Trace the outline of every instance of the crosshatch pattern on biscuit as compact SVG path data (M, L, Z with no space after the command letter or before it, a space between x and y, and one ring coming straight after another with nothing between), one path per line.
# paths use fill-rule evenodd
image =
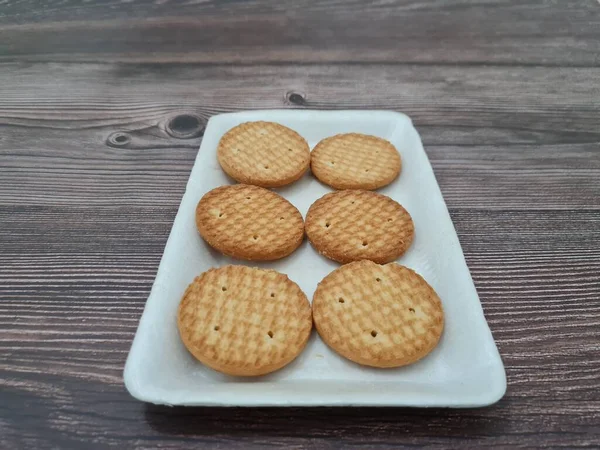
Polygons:
M319 284L313 299L313 312L315 324L321 336L328 345L343 356L361 364L379 367L392 367L406 365L421 359L437 345L443 329L444 318L441 300L423 278L410 269L393 263L382 266L369 261L359 261L341 267L330 274Z
M220 140L217 152L219 162L226 173L239 182L266 187L275 187L288 184L300 178L307 170L310 164L310 152L309 147L305 139L293 130L279 124L271 122L247 122L239 125L228 131Z
M279 195L266 189L255 186L238 184L230 186L223 186L208 192L199 202L196 209L196 223L201 236L213 247L225 254L234 257L253 260L271 260L281 258L291 253L301 244L304 234L304 225L302 216L295 206Z
M327 194L319 199L310 207L306 217L306 231L310 241L321 254L342 263L363 259L367 259L380 263L390 262L402 255L411 244L414 233L414 225L410 214L398 203L386 196L370 191L346 190Z
M330 137L319 142L312 152L311 157L311 168L314 175L324 183L338 189L377 189L390 183L399 175L401 168L401 158L396 148L389 142L383 139L372 136L355 133L348 133Z
M178 318L180 333L187 348L201 361L218 370L237 375L252 375L266 373L281 367L296 357L305 346L312 327L311 309L308 300L297 284L284 275L275 271L238 266L225 266L217 269L212 269L197 277L187 289L180 304Z

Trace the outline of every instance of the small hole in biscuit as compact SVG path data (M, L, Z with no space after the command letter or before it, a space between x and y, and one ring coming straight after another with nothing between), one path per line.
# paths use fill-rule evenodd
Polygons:
M415 309L413 308L409 308L409 310L411 313L415 313Z
M379 282L382 280L380 278L376 278L376 281Z
M392 222L393 219L392 218L388 218L388 222Z
M269 166L267 165L264 166L265 169L269 169Z
M284 217L280 217L279 220L284 220Z
M376 332L378 331L372 330L371 332L371 336L374 337L376 337L378 333Z
M270 331L267 333L270 338L273 338L274 335L272 331Z
M245 198L248 200L250 200L252 198L248 196L248 197Z
M368 244L368 243L365 239L362 243L362 246L367 246Z
M331 165L335 165L335 162L333 161L331 161Z
M351 204L355 204L355 201L352 201Z
M338 299L339 303L344 303L345 302L344 298L341 297Z
M223 293L224 292L228 290L227 289L224 285L222 288Z
M223 215L223 213L219 213L218 217L221 218Z
M369 169L366 169L365 172L369 172Z
M253 237L254 240L257 240L258 238L257 234L256 236L255 234Z
M326 222L325 226L327 227L325 228L329 228L330 226L330 222Z
M275 293L271 293L270 295L272 298L275 297Z
M214 330L217 331L221 328L217 325L217 326L214 327Z

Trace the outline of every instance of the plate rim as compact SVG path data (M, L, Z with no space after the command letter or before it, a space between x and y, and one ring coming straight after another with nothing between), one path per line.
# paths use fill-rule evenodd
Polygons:
M134 366L134 360L139 351L140 331L144 319L148 320L148 300L152 295L155 285L155 280L145 304L128 354L123 373L125 387L134 398L149 403L173 406L229 406L233 407L286 406L306 407L311 406L396 406L416 408L429 407L471 408L489 406L499 401L506 392L507 386L506 371L496 343L493 337L478 294L476 293L478 303L488 335L485 339L490 339L495 351L490 357L491 363L485 366L487 375L490 379L490 388L487 394L478 393L472 398L466 396L459 398L438 396L419 398L419 404L412 404L404 397L401 402L395 397L371 389L372 392L348 393L341 397L336 393L320 397L296 395L291 398L280 397L275 400L271 397L266 401L257 396L247 396L239 397L234 401L229 401L222 396L212 397L205 397L200 400L178 399L169 390L151 385L145 387ZM421 150L424 154L447 213L448 209L418 132L409 116L401 112L386 110L320 110L298 109L257 109L218 114L208 118L203 139L194 160L182 199L178 208L178 212L190 185L192 172L197 162L198 154L202 151L206 141L204 137L210 134L219 122L227 120L232 117L246 117L250 120L266 120L260 116L276 114L282 116L318 116L346 114L357 117L376 114L408 123L416 133ZM368 387L394 382L377 382L363 382ZM169 245L173 231L173 224L164 248ZM273 382L274 385L294 384L299 382ZM450 217L450 221L455 235L459 238ZM464 255L459 241L459 251L464 260ZM473 281L470 271L465 262L469 278ZM162 257L157 272L157 276L163 261ZM351 384L361 383L354 380ZM153 392L147 389L151 387Z

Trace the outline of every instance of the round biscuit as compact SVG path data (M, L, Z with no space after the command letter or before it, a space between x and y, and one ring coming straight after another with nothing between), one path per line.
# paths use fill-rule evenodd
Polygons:
M221 139L218 145L217 154L220 165L227 174L238 182L265 187L277 187L289 184L301 178L308 169L310 164L310 149L305 139L293 130L282 125L271 122L258 121L243 123L229 130Z
M321 140L311 152L311 171L322 182L336 189L357 189L374 190L389 184L399 175L402 166L399 152L389 141L373 136L355 133L337 135Z
M384 368L404 366L416 362L432 351L438 343L444 327L444 315L441 301L431 286L413 270L394 263L379 265L370 261L358 261L340 267L324 278L318 286L313 298L313 317L318 333L328 346L342 356L361 365Z
M371 191L357 190L345 190L326 194L310 206L306 217L305 228L309 240L320 254L343 264L353 261L367 259L381 264L393 261L402 255L411 244L414 234L414 226L411 216L400 204L388 197Z
M209 245L228 256L247 260L266 261L282 258L292 253L302 242L304 235L304 225L302 216L295 206L279 195L269 190L251 185L238 184L219 187L210 191L204 195L197 205L195 218L197 227L201 236Z
M199 361L215 370L231 375L250 376L262 375L278 370L296 358L305 347L312 329L312 319L310 303L297 284L281 273L271 270L229 265L204 272L189 285L179 305L177 320L180 336L185 346Z

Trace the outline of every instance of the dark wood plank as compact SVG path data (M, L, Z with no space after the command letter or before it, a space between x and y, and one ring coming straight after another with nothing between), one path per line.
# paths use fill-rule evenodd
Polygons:
M600 50L600 7L596 0L547 0L425 1L403 0L364 2L360 0L315 2L310 0L264 1L206 1L181 4L175 2L107 1L86 3L70 0L58 3L15 0L7 0L0 13L0 58L6 60L98 61L197 62L278 63L369 62L439 64L446 63L598 66Z
M212 114L247 108L380 108L404 111L412 117L434 164L446 199L451 207L544 209L551 208L598 208L600 160L598 149L600 138L599 67L569 71L558 68L508 67L504 68L456 68L440 66L344 66L278 67L180 66L69 64L2 64L0 74L0 120L9 132L3 135L1 174L5 186L0 193L0 204L113 204L173 205L179 202L200 138L176 139L165 133L165 124L177 114L191 112L206 121ZM106 147L106 141L117 132L123 132L130 141L121 146ZM350 72L353 82L340 82Z

